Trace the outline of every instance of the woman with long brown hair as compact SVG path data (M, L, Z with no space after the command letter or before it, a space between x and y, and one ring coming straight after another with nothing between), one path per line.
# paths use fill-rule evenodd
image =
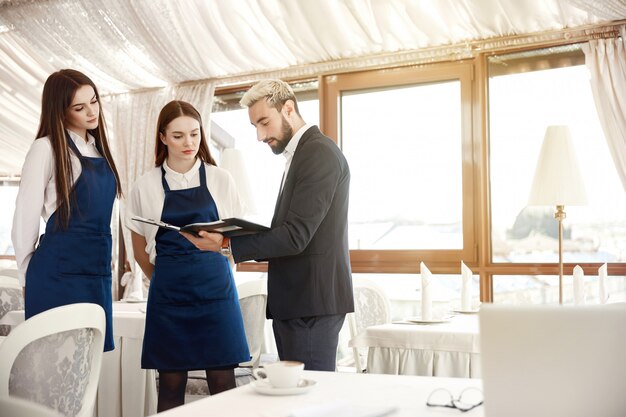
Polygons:
M19 271L20 284L25 288L25 310L26 318L55 307L78 302L89 302L101 305L106 313L106 333L104 351L114 349L112 330L111 260L112 255L110 223L113 203L116 196L121 194L119 177L109 148L104 117L101 111L99 94L94 82L80 71L64 69L50 75L44 84L39 130L23 164L12 229L12 239ZM39 237L40 218L46 223L45 234Z
M142 368L159 370L158 412L184 404L188 370L206 370L209 393L214 394L235 387L234 367L250 359L237 293L228 257L220 253L200 251L178 232L128 220L126 225L131 229L134 255L144 273L151 278L148 300L142 358ZM180 226L200 222L209 222L242 215L242 206L232 178L228 172L217 167L210 153L199 113L191 104L181 101L171 101L161 110L157 124L155 152L155 167L136 182L130 195L127 220L135 216L153 219Z

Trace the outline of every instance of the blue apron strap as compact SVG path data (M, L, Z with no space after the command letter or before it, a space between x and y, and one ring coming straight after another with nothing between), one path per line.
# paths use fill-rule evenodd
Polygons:
M201 163L199 170L200 181L200 185L201 185L203 190L206 189L207 189L206 180L206 176L204 163L202 160Z
M164 169L163 165L161 165L162 177L162 185L164 189L165 192L169 192L170 190L169 186L165 178L166 173Z

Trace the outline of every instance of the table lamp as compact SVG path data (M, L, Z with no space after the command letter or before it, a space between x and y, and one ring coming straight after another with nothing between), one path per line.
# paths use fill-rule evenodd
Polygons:
M255 214L257 211L247 170L244 161L243 153L239 149L231 148L224 148L221 153L220 167L230 172L235 182L240 197L245 209L247 215Z
M566 216L564 209L565 205L583 205L587 203L587 198L584 186L569 129L567 126L549 126L546 131L537 164L529 198L528 205L557 206L554 216L558 223L559 288L559 303L563 304L563 227L562 223Z

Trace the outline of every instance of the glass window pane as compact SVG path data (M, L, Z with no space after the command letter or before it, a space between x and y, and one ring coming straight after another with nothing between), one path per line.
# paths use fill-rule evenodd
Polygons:
M461 94L459 80L437 83L343 93L341 99L341 140L343 150L350 164L351 180L349 227L351 249L463 249L461 147Z
M626 195L620 182L599 122L590 88L588 70L583 64L564 67L519 73L489 78L490 119L490 170L493 262L558 262L558 235L557 222L553 217L554 207L526 207L539 152L547 125L565 124L570 127L589 201L586 206L565 206L567 217L564 221L564 262L626 262L626 252L623 248L626 240Z
M500 304L558 304L559 290L559 276L531 275L506 276L500 275L493 275L493 302ZM606 290L608 294L608 303L619 302L626 300L626 276L608 276ZM586 275L584 279L585 285L585 303L598 305L599 301L598 275ZM563 299L564 304L573 305L573 281L571 276L564 276Z

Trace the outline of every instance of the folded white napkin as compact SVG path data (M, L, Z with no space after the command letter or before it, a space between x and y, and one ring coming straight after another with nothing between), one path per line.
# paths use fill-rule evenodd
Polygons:
M573 281L574 303L576 305L580 305L585 304L585 298L584 275L584 271L579 265L575 265L573 272Z
M605 304L608 298L606 283L608 273L607 272L607 265L605 262L598 270L598 275L599 283L598 281L599 291L599 300L600 304Z
M422 297L421 304L421 320L432 320L432 308L431 287L430 289L431 284L432 274L422 261L420 264L421 286L421 293Z
M466 311L470 311L472 308L472 295L471 290L472 278L473 274L471 270L461 260L461 276L462 280L461 293L461 310Z
M122 286L125 286L123 297L123 299L128 300L144 300L143 285L141 273L133 273L132 270L124 273L120 281Z
M386 416L394 412L397 408L390 406L376 406L352 405L342 399L321 404L313 404L301 407L290 412L289 417L379 417Z

